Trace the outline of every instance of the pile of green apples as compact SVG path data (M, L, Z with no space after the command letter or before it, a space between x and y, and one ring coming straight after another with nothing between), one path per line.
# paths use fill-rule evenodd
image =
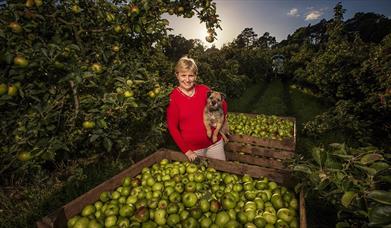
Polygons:
M298 202L294 194L283 187L265 177L255 179L248 175L240 176L233 174L217 171L213 168L188 162L169 162L166 158L148 168L143 168L142 173L133 178L129 177L124 178L121 186L110 192L102 192L98 201L92 204L86 205L79 214L69 219L67 225L72 228L87 227L177 227L181 228L210 227L244 227L248 228L263 227L298 227Z
M228 123L231 134L244 135L253 136L265 139L281 140L285 138L292 138L294 131L294 124L292 121L278 117L274 115L267 116L267 115L260 115L249 116L242 113L237 114L235 113L230 113L228 116Z

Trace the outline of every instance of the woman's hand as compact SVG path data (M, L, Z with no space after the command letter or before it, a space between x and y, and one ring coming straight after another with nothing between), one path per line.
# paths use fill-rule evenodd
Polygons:
M190 161L193 161L198 157L196 153L191 150L188 150L185 154Z

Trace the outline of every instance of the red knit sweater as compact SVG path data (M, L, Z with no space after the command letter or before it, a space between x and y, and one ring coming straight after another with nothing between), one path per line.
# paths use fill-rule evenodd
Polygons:
M167 127L172 137L182 152L185 153L189 150L196 150L206 148L213 144L212 140L207 137L206 130L203 121L203 112L206 104L207 92L211 90L206 85L196 85L194 95L190 97L181 92L178 88L173 89L170 95L170 102L167 108ZM223 110L226 115L227 112L227 103L223 100ZM218 140L222 139L220 134Z

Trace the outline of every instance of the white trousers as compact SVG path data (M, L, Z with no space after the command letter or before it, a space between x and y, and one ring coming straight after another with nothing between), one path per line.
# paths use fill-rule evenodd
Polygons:
M220 139L220 140L213 144L207 148L201 149L194 151L198 156L206 157L221 160L226 160L226 158L224 150L224 144L223 139Z

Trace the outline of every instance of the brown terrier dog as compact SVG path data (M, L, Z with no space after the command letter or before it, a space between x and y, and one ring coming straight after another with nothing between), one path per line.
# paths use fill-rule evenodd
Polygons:
M218 92L214 91L209 91L207 94L207 102L205 107L203 116L204 124L206 128L208 137L211 138L212 134L212 132L211 127L215 127L215 132L214 130L212 139L213 143L217 141L217 138L219 131L222 136L224 141L228 143L228 139L226 135L227 133L228 135L228 130L227 121L225 121L224 113L223 110L222 106L222 102L225 97L224 95Z

